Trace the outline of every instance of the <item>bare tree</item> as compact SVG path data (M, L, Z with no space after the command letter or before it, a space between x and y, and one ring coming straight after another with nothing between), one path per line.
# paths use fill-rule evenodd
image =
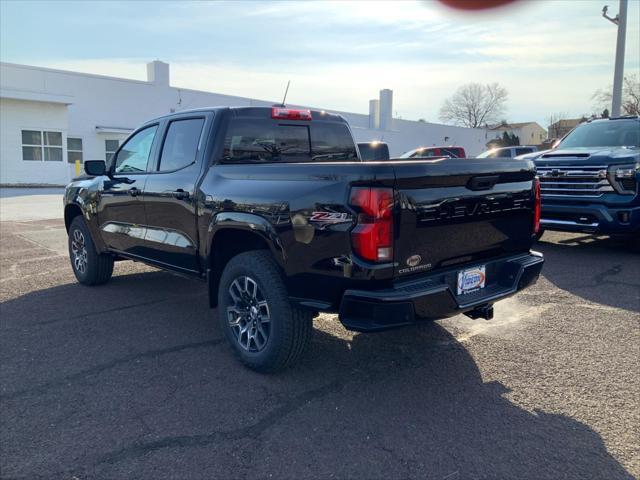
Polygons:
M640 115L640 80L637 75L632 74L624 77L623 82L622 112L627 115ZM594 106L596 110L610 109L612 100L612 88L606 89L598 89L591 97L594 102Z
M484 85L476 83L469 83L460 87L455 94L446 100L440 110L439 117L442 121L471 128L477 128L498 121L505 112L508 93L506 89L497 83L493 83Z
M624 100L622 107L625 112L629 115L640 115L640 78L634 74L624 78L623 88Z

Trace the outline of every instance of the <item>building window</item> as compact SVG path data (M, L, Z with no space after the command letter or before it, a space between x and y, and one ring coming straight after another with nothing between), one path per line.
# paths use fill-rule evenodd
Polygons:
M111 161L113 157L119 146L119 140L105 140L105 158L108 165Z
M22 144L23 160L28 161L42 161L42 132L38 131L24 130L22 132Z
M28 161L62 161L63 157L62 132L57 132L34 130L22 130L22 146L23 160Z
M68 163L75 164L76 160L78 160L83 164L83 147L82 138L77 138L67 137L67 155Z

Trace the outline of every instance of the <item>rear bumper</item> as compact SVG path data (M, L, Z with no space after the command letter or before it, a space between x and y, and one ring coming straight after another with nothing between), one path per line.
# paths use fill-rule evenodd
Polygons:
M599 204L575 205L545 204L543 199L541 224L542 228L550 230L592 233L617 234L632 233L640 230L640 206L614 208Z
M372 291L348 290L344 293L339 312L340 320L346 328L356 331L374 331L412 324L419 318L438 319L469 311L509 296L534 283L539 276L544 262L542 255L536 252L529 253L486 262L487 283L484 289L464 295L456 295L457 274L461 268L447 270L400 283L389 289Z

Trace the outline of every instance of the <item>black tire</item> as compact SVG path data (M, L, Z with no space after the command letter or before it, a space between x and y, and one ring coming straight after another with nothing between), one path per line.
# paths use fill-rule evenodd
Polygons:
M535 235L535 239L536 241L540 241L542 237L545 232L545 230L541 228L540 228L538 232Z
M312 333L312 320L313 312L297 308L291 305L281 273L269 251L257 250L242 253L232 258L225 267L220 280L218 294L218 314L221 327L234 353L245 366L260 372L275 372L280 371L296 363L302 355L310 341Z
M69 229L68 240L68 246L72 269L79 283L89 286L104 284L111 278L113 271L114 263L114 259L111 255L105 254L98 254L87 226L82 216L76 216L73 220Z

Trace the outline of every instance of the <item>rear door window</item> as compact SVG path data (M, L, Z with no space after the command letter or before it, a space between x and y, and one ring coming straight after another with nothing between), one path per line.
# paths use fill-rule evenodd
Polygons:
M202 129L204 122L204 118L189 119L172 121L169 125L162 150L159 168L160 171L173 171L187 166L195 162Z

